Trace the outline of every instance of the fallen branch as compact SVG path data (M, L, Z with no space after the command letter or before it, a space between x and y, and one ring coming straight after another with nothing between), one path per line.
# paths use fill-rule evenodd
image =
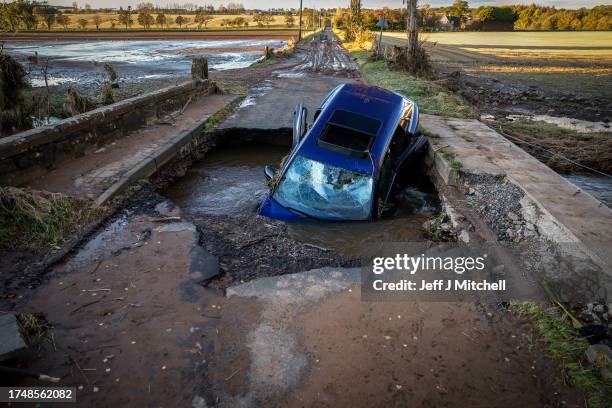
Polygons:
M229 381L232 378L239 372L241 371L241 368L239 368L235 370L229 377L225 378L225 381Z
M97 301L93 301L80 306L70 312L70 316L71 315L84 308L97 303L101 301L99 300L95 300Z

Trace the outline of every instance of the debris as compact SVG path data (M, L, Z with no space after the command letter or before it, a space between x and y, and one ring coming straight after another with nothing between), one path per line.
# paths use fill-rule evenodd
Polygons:
M176 221L181 220L181 217L179 216L168 216L164 217L151 217L150 216L149 221L153 222L157 222L159 223L163 222Z
M239 368L235 370L231 375L226 378L225 377L225 381L228 381L236 375L241 369L242 368Z
M77 312L78 311L83 309L89 306L100 302L100 300L95 300L97 301L93 301L80 306L76 308L69 313L71 315Z
M71 88L68 91L69 101L64 104L64 107L72 116L84 113L95 108L96 104L94 101L87 97L79 94L75 89Z

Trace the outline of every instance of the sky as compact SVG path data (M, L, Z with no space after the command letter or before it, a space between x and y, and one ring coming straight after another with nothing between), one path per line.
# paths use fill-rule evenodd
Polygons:
M229 0L225 1L221 0L163 0L77 0L77 3L82 7L88 2L93 8L104 7L115 7L131 5L134 7L139 3L146 1L153 3L155 5L163 6L170 3L177 3L212 4L217 5L222 4L226 4L231 1L241 3L248 8L257 8L264 9L281 6L285 8L299 7L299 0L285 1L279 4L278 0ZM558 8L569 8L590 7L603 4L611 4L612 0L468 0L470 7L477 7L483 5L497 5L530 4L534 2L539 5L546 6L555 6ZM350 0L303 0L304 7L329 8L340 6L347 6ZM368 8L379 8L385 6L396 8L402 6L402 0L362 0L363 7ZM453 0L420 0L418 4L428 4L434 7L447 6L451 4ZM72 4L73 0L48 0L50 4L69 6Z

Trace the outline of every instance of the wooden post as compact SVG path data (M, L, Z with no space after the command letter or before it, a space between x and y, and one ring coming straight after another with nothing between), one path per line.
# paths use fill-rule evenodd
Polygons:
M417 0L408 0L407 4L408 18L407 24L408 46L408 51L407 55L409 59L412 54L413 55L418 46L418 34L417 11Z

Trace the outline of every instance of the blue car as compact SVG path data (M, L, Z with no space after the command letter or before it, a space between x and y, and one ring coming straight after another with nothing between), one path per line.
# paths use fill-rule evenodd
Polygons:
M270 185L270 192L265 196L258 209L258 214L286 221L305 221L313 219L336 221L358 221L371 220L393 214L396 206L394 198L402 186L400 175L412 170L410 164L426 151L427 138L416 135L419 116L417 103L397 93L377 87L354 83L339 85L328 94L314 114L314 123L309 127L306 122L307 110L300 103L294 112L293 145L290 153L278 170L266 165L265 173Z

